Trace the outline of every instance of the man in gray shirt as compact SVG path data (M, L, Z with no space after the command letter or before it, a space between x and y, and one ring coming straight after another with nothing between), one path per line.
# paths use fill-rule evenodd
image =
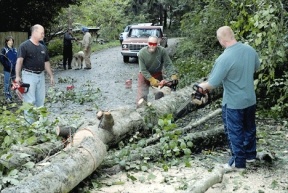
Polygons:
M250 46L236 41L234 34L231 28L227 26L222 26L217 31L217 37L219 42L225 49L223 53L216 59L215 63L207 82L203 82L198 85L205 90L210 90L222 84L224 89L222 105L222 114L224 125L224 129L228 139L232 155L230 161L224 166L228 169L236 170L246 168L246 162L254 161L256 157L256 126L255 122L256 102L256 96L254 88L254 72L259 68L260 64L259 58L257 52Z

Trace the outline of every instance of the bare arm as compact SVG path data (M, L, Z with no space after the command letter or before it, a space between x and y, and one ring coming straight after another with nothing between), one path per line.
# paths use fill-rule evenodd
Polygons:
M16 74L15 82L18 84L20 84L21 80L21 72L23 64L23 60L25 60L21 57L17 59L16 64L15 72Z
M54 85L54 77L51 69L51 65L49 61L48 61L46 62L45 63L45 69L48 74L49 74L50 78L50 84L53 85Z

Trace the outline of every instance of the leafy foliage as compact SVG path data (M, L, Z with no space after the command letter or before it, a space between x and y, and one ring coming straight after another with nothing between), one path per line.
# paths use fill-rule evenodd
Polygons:
M177 59L175 63L180 69L182 80L184 80L186 85L192 80L191 76L196 75L196 79L209 72L203 72L201 68L211 69L213 62L222 50L216 40L216 30L221 26L226 25L230 25L234 31L238 40L249 44L256 49L259 54L261 62L261 69L257 72L257 76L255 82L255 86L257 86L257 92L260 97L260 106L267 109L275 105L273 113L284 115L287 110L287 81L287 76L283 74L287 71L287 23L288 19L286 10L287 8L287 2L277 1L272 2L267 0L246 0L239 3L228 1L207 1L201 2L193 1L194 5L192 11L184 15L181 24L181 28L187 37L183 42L181 46L177 51ZM197 66L192 64L199 62ZM278 108L281 103L282 109ZM280 80L281 86L278 85ZM193 74L191 71L195 71Z
M12 145L29 146L49 141L56 141L57 137L54 131L54 127L57 123L57 119L53 122L49 121L47 116L48 114L46 107L40 107L38 108L26 103L24 103L18 110L14 111L9 110L6 106L1 107L0 121L0 157L1 161L0 168L0 190L10 184L16 185L18 182L18 177L17 173L19 168L14 168L8 169L5 163L10 159L12 155L9 151ZM27 111L33 115L37 121L32 124L28 123L23 115L23 111ZM27 157L27 162L22 167L26 168L33 167L35 163L29 162L29 156L26 154L21 154L22 158Z
M61 39L55 39L51 41L50 41L48 45L48 50L50 58L51 57L59 55L62 55L63 51L63 40Z
M0 6L1 14L6 17L1 17L0 20L1 25L0 27L0 31L29 31L30 27L35 24L41 24L48 28L50 26L52 19L56 17L61 8L67 7L71 4L79 4L82 0L69 0L65 1L51 0L41 1L43 0L25 0L27 1L19 0L7 0L5 1L0 1Z

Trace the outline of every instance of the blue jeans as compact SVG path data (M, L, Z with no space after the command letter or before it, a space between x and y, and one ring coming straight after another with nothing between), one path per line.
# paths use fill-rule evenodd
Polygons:
M11 76L10 72L4 71L4 94L7 100L8 98L12 99L10 88L11 86Z
M44 106L45 96L45 77L44 72L37 74L25 71L22 71L22 79L23 83L27 83L30 84L29 90L27 93L23 93L23 102L29 103L37 107L39 107ZM32 115L28 115L30 114L26 111L25 114L25 116L26 120L30 123L32 123L36 120L33 120Z
M255 121L256 105L253 105L244 109L229 109L226 105L222 107L222 116L224 124L224 131L227 136L232 155L229 161L229 165L232 165L235 161L235 167L240 168L246 168L246 159L256 159L256 126Z

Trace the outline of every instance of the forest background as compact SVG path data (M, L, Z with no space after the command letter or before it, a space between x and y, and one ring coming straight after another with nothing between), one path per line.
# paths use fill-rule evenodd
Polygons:
M98 1L86 0L73 0L65 1L49 0L45 1L31 0L23 1L19 0L11 1L0 1L1 13L4 17L0 18L0 31L21 31L28 32L32 25L38 23L45 26L47 44L52 39L55 32L72 27L73 23L80 23L84 25L100 27L100 37L106 40L117 40L126 25L143 22L151 22L156 25L163 25L166 34L170 37L184 37L178 48L173 60L180 72L181 86L188 85L200 77L207 76L213 65L215 58L223 51L216 38L215 32L220 26L229 25L234 30L238 40L251 45L257 50L261 59L261 68L255 77L255 85L258 94L261 98L259 106L261 110L268 110L268 115L275 117L287 117L287 75L287 19L288 1L246 0L239 2L231 0L223 0L219 1L213 0L197 0L193 1L177 0L166 1L162 0L102 0ZM50 46L52 56L62 53L58 46ZM58 47L59 51L54 52Z

